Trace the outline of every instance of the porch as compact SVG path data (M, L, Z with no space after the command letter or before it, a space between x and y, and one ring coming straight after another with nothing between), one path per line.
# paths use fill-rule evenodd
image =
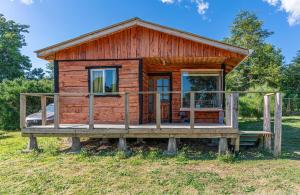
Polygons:
M101 94L86 93L82 94L66 93L50 93L42 94L24 93L20 95L20 126L22 130L22 135L30 138L30 146L37 146L37 142L36 137L72 137L75 145L79 143L80 137L101 138L119 138L120 142L120 149L126 150L126 138L169 138L170 152L172 153L176 152L176 138L219 138L219 153L225 153L228 149L228 144L234 145L235 151L238 152L240 144L240 135L258 135L262 137L264 141L264 146L269 150L274 149L274 155L279 156L281 149L281 93L251 92L254 93L264 93L264 129L249 131L240 131L238 127L238 115L239 109L238 105L239 95L246 92L237 92L215 91L206 92L200 91L190 91L190 95L189 122L177 123L162 122L161 105L161 93L155 92L118 92L118 94L124 101L122 105L124 112L124 120L122 124L118 122L109 124L99 123L95 122L94 118L95 110L95 96ZM223 123L195 123L195 93L212 93L223 94L225 98L225 117ZM132 124L130 119L131 115L130 108L130 96L139 95L143 94L154 94L156 98L156 107L155 111L156 119L155 123L137 124ZM77 97L88 98L88 113L87 113L88 122L84 124L68 124L60 122L60 115L64 113L60 109L60 102L64 97ZM42 118L41 125L26 126L26 97L33 96L41 98L41 112ZM46 125L46 106L47 98L54 99L54 124ZM274 118L274 135L271 130L270 96L274 95L275 99ZM271 143L272 136L274 136L274 148ZM166 93L181 93L170 91Z

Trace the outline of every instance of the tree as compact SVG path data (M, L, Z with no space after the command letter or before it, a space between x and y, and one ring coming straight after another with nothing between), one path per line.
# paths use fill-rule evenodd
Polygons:
M291 62L291 64L290 64L284 68L282 76L281 90L286 92L286 97L295 97L300 98L300 50L299 50L296 55Z
M25 38L23 33L28 33L29 25L22 25L15 22L11 20L6 20L4 16L0 13L0 82L5 79L13 79L22 76L24 76L25 72L30 70L31 66L30 61L28 57L21 54L20 49L24 46L26 46Z
M46 73L47 73L49 78L52 79L54 78L54 63L52 62L50 62L46 64Z
M30 80L39 80L44 78L45 74L43 69L41 68L35 68L30 71L26 73L26 78Z
M19 113L20 93L49 93L53 92L53 81L45 79L39 80L27 80L23 78L18 78L13 80L5 80L0 83L0 92L1 90L0 97L0 129L8 130L12 130L19 129ZM36 97L27 97L27 115L36 112L40 109L41 102L40 98Z
M270 44L266 43L266 39L274 33L263 28L263 21L258 19L258 17L253 13L246 11L241 11L236 17L230 31L230 36L224 40L225 42L242 47L250 49L254 51L250 57L242 63L227 76L226 81L227 89L236 90L246 90L250 88L250 87L261 86L265 84L270 87L278 88L280 84L280 75L282 67L283 61L283 57L281 53L281 50Z

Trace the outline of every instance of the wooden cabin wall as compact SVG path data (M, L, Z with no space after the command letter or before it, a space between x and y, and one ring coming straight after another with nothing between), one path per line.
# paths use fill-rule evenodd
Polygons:
M59 93L88 93L88 69L85 67L94 66L108 66L119 65L123 66L119 70L119 92L137 92L139 89L138 73L139 67L139 60L125 60L123 61L87 61L65 62L59 62ZM124 96L117 97L94 97L94 115L95 123L117 123L121 124L124 123ZM65 124L75 123L76 124L88 124L88 111L89 97L60 97L60 123ZM138 124L139 118L139 100L137 94L130 94L129 98L130 110L130 120L131 124Z
M59 51L55 55L55 60L76 59L124 59L133 58L156 57L229 57L238 61L242 60L245 56L208 45L192 41L171 35L142 27L137 26L135 27L129 28L111 35L87 42L83 44ZM234 67L229 65L226 67L228 71Z

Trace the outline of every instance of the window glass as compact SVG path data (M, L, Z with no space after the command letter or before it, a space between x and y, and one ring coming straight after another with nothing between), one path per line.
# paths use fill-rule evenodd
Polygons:
M91 92L96 93L102 93L117 92L117 78L116 69L95 69L91 70L91 79L92 84L91 86L92 88Z
M190 107L190 91L215 91L219 90L219 81L220 77L219 74L210 74L194 73L183 72L182 75L182 105L185 109ZM211 108L218 107L220 103L220 98L219 94L213 93L195 93L195 108Z

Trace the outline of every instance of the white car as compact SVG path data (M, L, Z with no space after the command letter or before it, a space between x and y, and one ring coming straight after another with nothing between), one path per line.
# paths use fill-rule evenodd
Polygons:
M27 127L35 125L41 125L42 123L42 114L41 109L39 112L31 114L30 115L26 117L26 123ZM54 103L52 103L46 106L46 124L52 124L54 120Z

